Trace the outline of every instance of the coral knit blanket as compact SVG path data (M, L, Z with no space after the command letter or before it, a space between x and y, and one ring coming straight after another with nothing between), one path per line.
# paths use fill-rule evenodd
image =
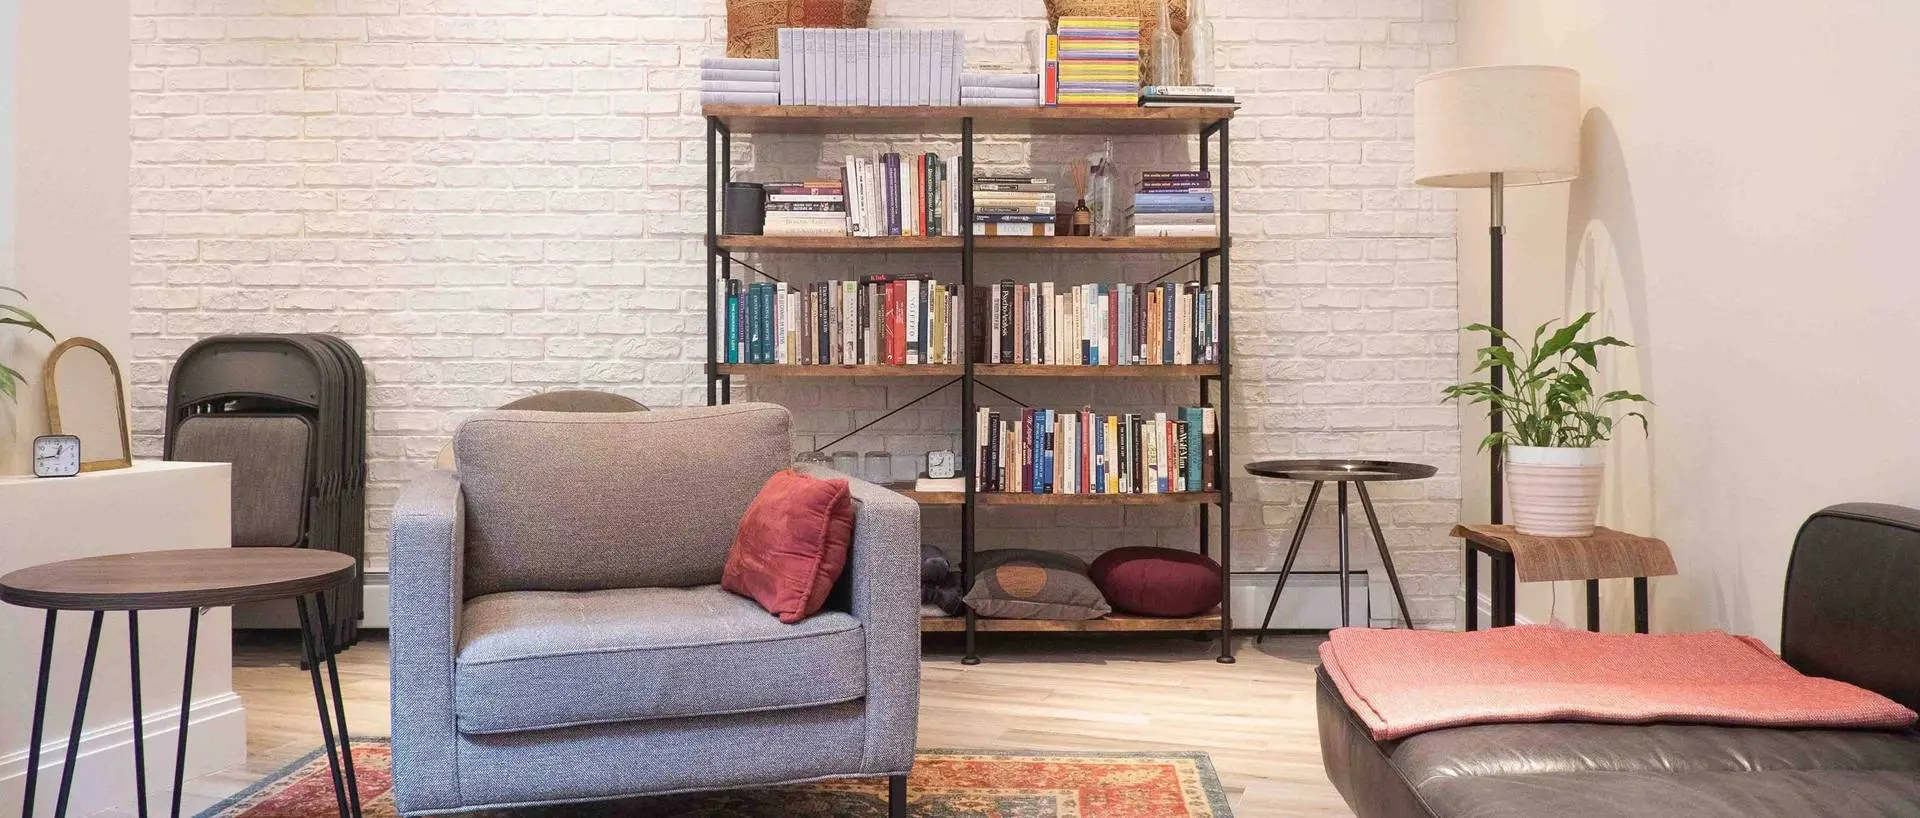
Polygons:
M1774 727L1901 728L1915 724L1916 713L1885 697L1850 684L1800 674L1758 640L1719 632L1651 635L1601 634L1540 626L1521 626L1463 633L1349 628L1335 630L1319 648L1323 666L1350 708L1362 718L1376 740L1396 739L1428 730L1485 723L1555 721L1624 723L1681 722Z

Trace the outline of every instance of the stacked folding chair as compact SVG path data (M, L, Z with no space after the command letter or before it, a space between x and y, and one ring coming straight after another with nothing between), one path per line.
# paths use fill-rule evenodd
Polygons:
M174 367L169 383L165 453L168 460L233 464L233 547L302 547L336 551L364 561L366 457L365 368L356 351L341 338L317 334L215 336L201 340L184 352ZM364 601L364 574L351 585L327 596L328 628L335 646L342 649L357 642Z

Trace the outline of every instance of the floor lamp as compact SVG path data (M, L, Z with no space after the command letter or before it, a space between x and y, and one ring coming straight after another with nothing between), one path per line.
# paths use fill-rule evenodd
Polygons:
M1424 75L1415 81L1415 182L1421 186L1490 189L1491 296L1489 325L1504 329L1504 189L1510 187L1569 182L1579 174L1580 78L1573 69L1552 66L1514 65L1461 68ZM1491 451L1490 493L1491 523L1503 523L1503 468L1499 449ZM1502 431L1502 418L1496 413L1491 416L1492 432ZM1501 371L1494 370L1491 383L1497 390L1504 384Z

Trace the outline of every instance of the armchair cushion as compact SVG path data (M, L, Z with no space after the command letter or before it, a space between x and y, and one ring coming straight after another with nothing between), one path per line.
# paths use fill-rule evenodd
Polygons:
M464 422L454 437L459 482L466 500L465 592L468 599L497 592L531 590L582 591L637 587L710 585L719 581L740 518L769 476L791 464L790 416L784 407L745 403L638 413L483 412Z
M790 469L774 473L741 520L721 582L723 588L754 600L783 623L794 624L819 611L846 565L855 514L847 480L821 479Z
M752 602L713 585L687 588L653 588L576 592L519 591L473 598L465 607L455 673L454 708L458 730L467 734L506 733L579 725L811 707L860 699L866 693L866 636L859 621L847 613L828 610L794 625L782 624Z

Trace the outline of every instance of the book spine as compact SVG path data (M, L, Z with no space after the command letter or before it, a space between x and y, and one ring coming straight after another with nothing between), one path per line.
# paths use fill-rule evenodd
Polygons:
M899 154L889 153L883 157L885 164L885 182L884 186L886 205L886 223L888 236L901 236L900 207L897 192L899 188Z
M920 282L905 282L904 304L906 328L905 364L918 364L924 362L921 349L922 340L920 315L922 304Z
M1042 79L1042 103L1047 106L1057 106L1059 101L1060 68L1059 53L1060 39L1057 34L1047 34L1045 44L1045 58L1044 75Z
M1029 493L1033 492L1035 486L1034 477L1034 448L1035 410L1025 409L1022 413L1021 437L1020 442L1022 455L1020 486L1021 491Z
M1201 419L1201 471L1202 491L1213 491L1217 489L1218 464L1217 459L1217 410L1213 407L1204 407L1200 409Z
M988 419L986 433L981 436L982 443L986 448L985 457L986 461L982 473L988 479L988 491L1004 491L1001 446L1001 417L997 411L983 410L987 412Z
M1160 301L1161 315L1160 319L1161 343L1159 364L1174 364L1174 336L1175 316L1177 309L1177 292L1171 282L1162 286Z
M1003 280L996 288L996 299L995 309L997 317L999 363L1013 363L1013 339L1012 308L1014 284L1011 280Z

